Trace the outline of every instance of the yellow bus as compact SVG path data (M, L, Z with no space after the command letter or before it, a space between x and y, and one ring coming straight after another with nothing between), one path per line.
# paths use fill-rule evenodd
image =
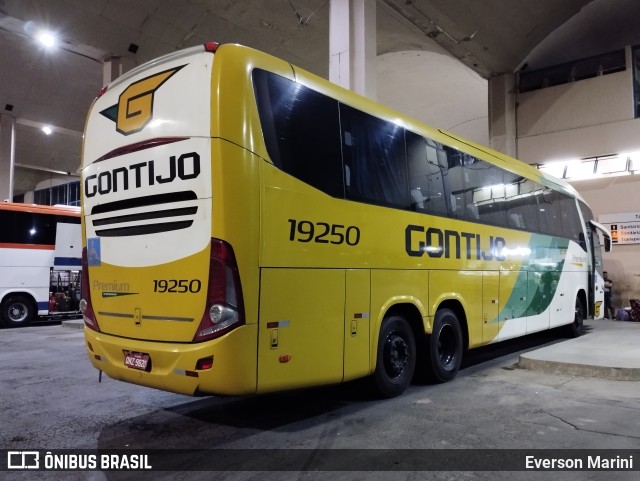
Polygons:
M591 211L573 188L523 163L440 130L433 129L265 53L237 45L211 43L171 54L136 68L106 87L92 105L86 124L82 171L84 292L82 301L87 352L92 365L112 378L182 394L244 395L342 382L367 377L383 397L402 394L417 371L426 371L438 383L454 379L466 350L561 325L577 336L586 316L602 317L601 235L609 246L609 232L593 221Z

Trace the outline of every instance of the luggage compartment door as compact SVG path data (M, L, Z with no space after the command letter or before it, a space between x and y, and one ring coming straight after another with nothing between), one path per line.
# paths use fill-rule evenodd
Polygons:
M307 269L263 268L261 272L261 280L258 349L258 392L263 392L341 382L343 378L345 292L345 271L341 269Z

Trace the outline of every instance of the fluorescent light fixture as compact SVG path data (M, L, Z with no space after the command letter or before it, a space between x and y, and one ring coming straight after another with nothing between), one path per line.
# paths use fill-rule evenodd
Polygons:
M51 126L46 125L41 128L42 132L43 132L47 135L51 135L53 131Z
M36 39L44 46L47 48L53 48L57 44L57 40L55 36L51 32L45 31L41 31L36 35Z

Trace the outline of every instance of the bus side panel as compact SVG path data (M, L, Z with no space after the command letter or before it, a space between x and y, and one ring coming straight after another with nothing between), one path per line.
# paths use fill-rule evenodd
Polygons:
M430 315L434 315L444 301L458 301L464 310L469 337L469 346L476 346L482 343L484 327L480 308L483 302L482 290L480 288L482 284L483 271L453 271L445 270L441 271L431 271L429 280ZM459 319L463 331L465 330L464 319Z
M345 271L341 269L310 269L262 268L261 273L261 284L258 359L258 392L263 392L341 382L343 377L345 290Z
M548 299L553 295L549 290L547 279L550 274L533 269L528 272L527 289L527 298L528 302L526 334L546 329L549 327L550 308L548 309L549 303Z
M53 250L49 248L26 249L18 248L4 248L3 253L3 264L0 268L0 302L11 293L25 293L33 297L37 305L38 315L48 315L48 307L50 283L50 270L53 265Z
M577 271L562 272L554 298L551 305L550 320L550 327L555 327L568 324L574 321L575 311L575 306L578 289L582 288L586 291L585 279L586 277L585 273Z
M430 272L426 270L394 270L378 269L371 272L371 311L372 315L371 336L371 348L370 352L372 371L376 364L378 338L384 317L393 306L399 304L410 304L416 307L422 316L422 332L431 332L432 327L428 321L427 314L429 302L429 286Z
M470 339L469 348L477 347L482 344L486 344L497 341L500 327L498 320L499 312L499 271L483 271L482 293L483 299L482 303L483 309L482 339L476 338L476 332L474 328L474 336Z
M370 329L371 317L370 313L371 293L371 271L364 269L347 269L346 275L345 323L344 340L344 377L345 381L365 376L371 372L370 356L371 350Z
M292 66L287 62L254 50L231 44L220 45L215 55L215 59L212 75L212 92L225 92L225 95L211 95L211 138L222 138L232 143L246 148L263 158L268 158L264 142L253 91L252 76L247 74L254 68L266 69L293 80L293 73Z
M499 316L500 332L497 340L501 341L526 334L527 323L526 319L528 279L528 272L524 270L502 270L500 273L500 294L499 299L500 311Z
M57 269L80 269L82 253L81 234L81 227L80 223L75 224L58 222L56 229L55 251L54 264Z
M264 161L245 149L221 139L212 139L212 189L213 193L212 212L212 237L224 240L232 246L239 269L245 312L245 323L250 324L257 323L258 313L260 237L260 191L259 186L260 166ZM253 341L254 348L257 340Z

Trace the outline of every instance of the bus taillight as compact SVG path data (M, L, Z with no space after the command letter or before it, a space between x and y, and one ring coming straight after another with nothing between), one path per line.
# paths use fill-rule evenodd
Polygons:
M244 314L242 293L238 269L233 249L227 242L213 238L211 244L211 252L207 299L205 311L193 340L195 343L219 337L244 323Z
M82 263L81 286L81 293L80 308L86 326L95 331L100 332L100 330L92 306L89 285L87 250L85 246L82 251Z
M215 53L219 47L219 43L217 42L211 41L204 43L205 51L212 53Z

